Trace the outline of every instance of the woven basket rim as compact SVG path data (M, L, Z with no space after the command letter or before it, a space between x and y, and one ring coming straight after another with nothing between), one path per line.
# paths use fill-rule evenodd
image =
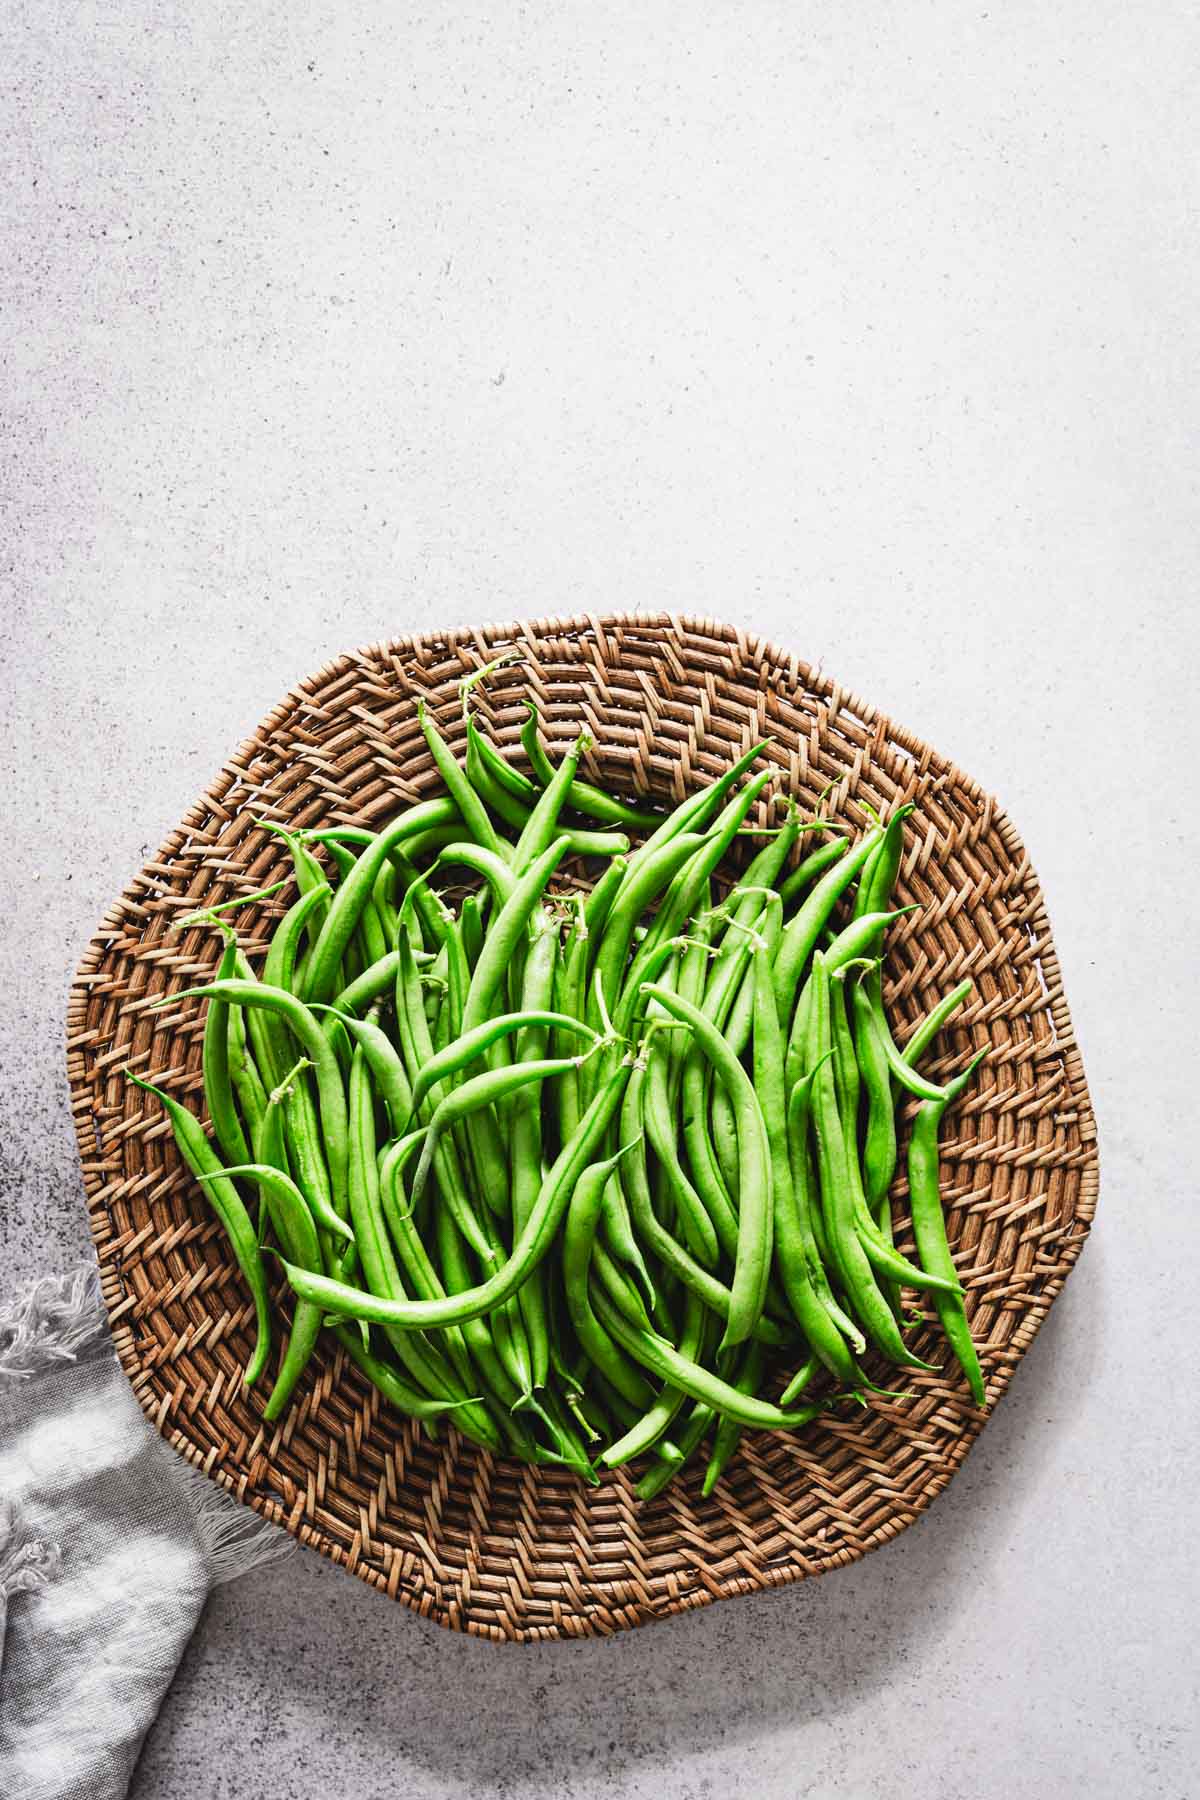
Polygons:
M625 611L559 615L402 635L344 651L295 683L221 766L211 782L105 913L89 939L74 973L66 1013L66 1050L74 1122L95 1250L101 1250L93 1201L106 1184L94 1165L91 1116L84 1104L81 1043L86 1038L91 979L96 975L128 913L142 903L135 884L146 869L169 863L183 841L213 810L220 814L224 797L244 775L262 740L278 730L320 690L371 659L409 657L421 649L494 651L500 645L593 634L603 650L606 634L628 629L701 637L737 647L747 662L780 665L835 712L847 708L866 726L886 729L888 738L914 758L922 771L945 776L988 808L988 817L1014 861L1026 866L1037 897L1029 919L1037 933L1037 959L1050 994L1046 1006L1079 1130L1078 1191L1071 1218L1080 1229L1056 1250L1060 1269L1030 1300L1008 1343L1013 1355L989 1375L989 1410L976 1428L958 1439L942 1467L906 1516L882 1520L866 1545L808 1569L791 1568L765 1581L731 1573L715 1590L707 1586L641 1616L617 1619L619 1629L656 1621L735 1594L756 1592L854 1561L898 1535L941 1493L958 1470L1008 1387L1013 1371L1043 1324L1090 1232L1099 1198L1099 1152L1095 1115L1068 1005L1042 888L1015 825L997 799L934 747L854 692L771 640L701 614ZM237 1498L345 1567L350 1565L344 1551L313 1526L289 1524L278 1502L248 1487L246 1478L206 1457L181 1429L170 1431L143 1373L134 1336L121 1322L139 1297L117 1267L100 1261L100 1279L116 1354L147 1417L178 1453ZM385 1590L414 1610L455 1628L476 1632L476 1626L414 1599L390 1581ZM480 1631L492 1642L586 1636L580 1630ZM378 1590L385 1588L376 1571L361 1563L351 1570Z

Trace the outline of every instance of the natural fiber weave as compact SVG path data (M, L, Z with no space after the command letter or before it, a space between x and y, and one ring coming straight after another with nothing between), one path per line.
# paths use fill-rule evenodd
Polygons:
M917 1353L947 1365L944 1374L904 1371L909 1398L847 1405L798 1435L752 1434L709 1500L699 1496L699 1468L642 1507L623 1469L591 1490L571 1474L494 1459L447 1430L437 1445L386 1407L336 1346L323 1344L283 1422L264 1431L261 1397L239 1387L254 1328L251 1304L217 1222L177 1157L163 1113L123 1079L126 1063L201 1109L202 1001L153 1015L152 1000L211 976L221 946L212 930L172 931L174 918L276 881L289 870L285 846L255 818L301 826L380 822L438 785L415 714L424 694L454 745L463 744L456 683L509 644L524 652L474 693L503 743L516 743L526 693L537 697L556 756L585 721L597 739L590 770L619 791L676 799L765 735L784 786L810 807L835 777L827 812L860 828L865 808L917 802L895 904L922 903L892 934L886 969L889 1008L902 1034L925 1008L968 973L977 991L938 1043L934 1077L986 1042L992 1053L944 1128L943 1197L991 1400L998 1399L1080 1251L1099 1191L1095 1127L1039 887L1016 832L994 801L945 759L795 658L720 624L665 616L577 618L403 640L339 658L278 705L104 919L80 966L68 1017L68 1066L90 1214L117 1351L145 1411L172 1445L244 1501L386 1593L453 1628L510 1641L604 1633L846 1564L900 1532L945 1487L983 1423L933 1326L913 1337ZM235 915L248 953L256 960L293 893L288 889Z

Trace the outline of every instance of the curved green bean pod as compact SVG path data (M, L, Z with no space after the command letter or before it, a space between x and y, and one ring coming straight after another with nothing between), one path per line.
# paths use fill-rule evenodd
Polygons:
M362 1048L387 1112L392 1134L399 1137L407 1131L415 1111L413 1095L403 1061L387 1032L373 1018L359 1019L339 1013L335 1007L326 1008L318 1004L312 1007L312 1011L327 1011L338 1020L349 1035Z
M623 994L625 965L636 924L645 908L667 885L677 871L706 842L702 836L685 832L664 842L654 854L639 861L640 851L630 857L625 878L616 896L601 938L595 962L595 970L601 981L604 1000L614 1017L618 996ZM630 1003L637 990L627 990Z
M752 1082L728 1042L701 1010L660 984L648 984L648 994L676 1018L691 1025L698 1042L733 1099L737 1123L739 1162L739 1229L730 1310L721 1347L726 1349L745 1341L762 1315L770 1269L773 1228L772 1170L766 1130Z
M712 817L728 795L770 743L769 739L754 745L707 787L693 791L663 818L651 835L630 855L628 877L638 874L646 862L650 861L665 844L683 832L702 833L705 822Z
M683 1357L675 1348L657 1334L634 1328L604 1296L597 1292L593 1294L599 1318L609 1332L634 1359L661 1378L744 1425L758 1429L797 1429L810 1422L824 1409L819 1404L785 1410L750 1395L744 1395L720 1377Z
M853 912L856 917L887 908L902 858L904 823L915 809L913 803L906 803L897 809L880 835L872 855L864 869Z
M439 1052L421 1069L412 1089L414 1112L418 1111L433 1088L441 1081L458 1073L486 1052L499 1038L516 1033L527 1027L550 1028L596 1041L596 1033L579 1019L557 1010L537 1011L530 1009L494 1016L460 1035Z
M716 1277L701 1267L679 1241L665 1229L655 1213L643 1156L638 1145L633 1141L623 1184L636 1230L647 1250L686 1287L695 1292L711 1310L727 1319L732 1303L732 1292ZM622 1137L636 1140L641 1114L640 1084L644 1074L644 1064L635 1064L620 1117ZM784 1344L784 1335L771 1319L764 1316L756 1324L753 1335L772 1345Z
M657 1446L662 1450L662 1441L683 1405L685 1397L684 1391L668 1382L640 1419L601 1453L600 1461L608 1467L618 1467ZM679 1355L691 1363L703 1354L706 1314L703 1304L690 1291L686 1296L683 1328L678 1349ZM682 1452L677 1450L672 1460L679 1464L683 1459Z
M753 1027L754 1087L761 1106L771 1159L774 1218L774 1252L787 1301L812 1350L843 1385L856 1386L856 1372L844 1340L814 1286L809 1262L813 1252L796 1198L788 1128L788 1102L785 1092L783 1038L775 1003L769 958L764 950L755 953L755 1001Z
M712 1448L700 1491L705 1498L710 1495L738 1447L744 1428L738 1421L725 1416L720 1419L715 1430ZM763 1375L764 1359L762 1347L752 1340L747 1345L733 1384L740 1393L751 1395L756 1394Z
M208 1177L202 1186L226 1233L238 1265L254 1301L257 1333L255 1347L243 1376L245 1386L252 1386L261 1374L269 1355L271 1336L268 1287L254 1225L234 1184L228 1178L196 1116L167 1093L127 1069L126 1077L141 1089L155 1096L166 1111L180 1155L195 1178Z
M545 889L551 875L565 853L569 839L561 834L519 878L510 898L500 910L486 935L480 955L473 971L462 1021L464 1035L484 1022L494 997L508 973L509 966L527 927L530 915Z
M908 1155L911 1216L915 1240L923 1262L954 1280L957 1293L934 1292L934 1304L945 1335L968 1380L972 1396L978 1406L987 1405L986 1386L970 1330L947 1236L939 1188L939 1134L941 1121L948 1106L960 1095L985 1052L979 1052L960 1076L948 1084L944 1097L936 1101L926 1101L917 1109Z
M456 1414L455 1422L463 1433L486 1449L496 1452L502 1448L500 1435L478 1397L462 1400L430 1400L403 1381L391 1367L364 1347L355 1334L345 1326L336 1326L333 1332L352 1361L391 1405L401 1412L428 1423L447 1413ZM467 1419L468 1408L477 1416Z
M880 828L874 827L845 855L832 864L811 891L798 911L784 928L776 954L774 978L777 1006L782 1022L789 1020L795 994L802 974L837 901L866 863L882 835Z
M315 1276L284 1262L288 1280L304 1297L318 1299L327 1310L413 1330L463 1322L489 1313L514 1293L547 1253L558 1230L575 1185L618 1108L628 1076L628 1065L616 1069L591 1103L578 1129L542 1180L537 1201L508 1258L484 1283L439 1302L384 1301L326 1277Z
M676 1129L669 1095L665 1046L658 1042L650 1052L643 1090L643 1126L674 1201L685 1239L697 1261L709 1269L715 1268L719 1258L720 1248L717 1233L703 1201L679 1162Z
M566 802L577 811L602 823L634 831L653 831L662 821L662 816L627 805L589 782L572 777ZM521 741L533 769L537 783L545 790L554 779L556 772L540 741L537 708L533 702L528 702L528 718L521 732Z
M434 721L426 704L422 701L417 704L418 720L436 766L470 836L483 847L498 855L502 854L502 845L485 807Z
M823 955L818 950L813 959L812 980L814 988L813 1025L816 1058L813 1113L818 1149L822 1203L829 1249L842 1286L868 1334L891 1359L907 1366L927 1367L906 1348L886 1300L877 1285L858 1230L848 1166L848 1154L858 1155L856 1146L848 1152L839 1108L832 1059L833 1051L829 983Z
M974 984L970 978L966 978L930 1010L917 1026L901 1049L901 1055L906 1063L914 1065L951 1016L971 994Z
M428 1178L430 1167L440 1139L451 1126L478 1110L494 1104L529 1084L537 1084L567 1072L576 1066L576 1059L548 1059L536 1062L512 1064L499 1069L486 1071L451 1090L437 1106L429 1123L428 1133L413 1183L412 1200L416 1204Z
M396 845L424 830L457 821L460 813L451 798L441 798L413 805L372 839L338 888L307 962L304 996L305 1000L328 1001L335 995L341 961L363 911L370 898L378 872Z
M678 1436L679 1462L662 1456L641 1476L634 1489L636 1497L644 1503L656 1498L675 1477L683 1465L696 1450L711 1427L715 1414L714 1409L705 1402L693 1402L687 1423Z
M262 1190L264 1207L269 1211L278 1240L289 1255L305 1267L319 1273L323 1262L313 1220L301 1191L286 1173L268 1164L250 1161L225 1169L225 1175L253 1179ZM298 1380L309 1362L321 1328L322 1316L320 1307L297 1299L285 1356L263 1412L264 1421L272 1422L284 1412ZM206 1183L221 1177L203 1173L196 1178Z
M210 1119L218 1145L226 1162L246 1163L250 1157L250 1149L235 1102L230 1060L232 1009L225 1003L210 1004L206 1018L202 1052L204 1090ZM229 927L223 927L227 934L217 971L217 979L232 979L237 966L238 945L236 936Z
M434 866L436 870L446 864L454 864L469 867L482 876L492 893L496 907L500 908L510 899L516 883L516 876L507 857L476 843L463 841L450 844L441 851Z
M585 1170L577 1181L565 1216L562 1255L563 1282L569 1316L578 1340L592 1363L631 1405L644 1410L654 1403L653 1391L640 1372L614 1345L611 1337L598 1322L589 1295L589 1271L605 1187L624 1152L620 1151Z
M384 1299L404 1300L405 1292L389 1237L382 1205L375 1137L373 1103L364 1051L359 1045L355 1051L350 1080L350 1116L352 1121L349 1193L351 1212L364 1280L369 1290ZM389 1343L414 1380L435 1399L466 1397L457 1391L458 1381L447 1361L419 1333L405 1332L381 1320Z
M313 1064L320 1104L320 1127L328 1162L334 1212L345 1218L347 1173L347 1122L345 1093L338 1060L313 1013L296 996L283 989L256 982L235 979L188 990L171 997L171 1002L194 997L223 999L250 1008L259 1008L280 1016Z
M794 898L844 855L849 848L849 839L839 839L822 846L808 855L784 880L779 887L780 898L786 908Z
M621 887L628 865L627 857L622 853L614 856L587 895L584 902L584 926L589 945L589 975L593 955L617 894Z
M545 851L556 834L559 816L565 803L581 754L593 742L590 733L582 732L570 747L562 763L537 800L522 830L512 857L513 868L521 874Z

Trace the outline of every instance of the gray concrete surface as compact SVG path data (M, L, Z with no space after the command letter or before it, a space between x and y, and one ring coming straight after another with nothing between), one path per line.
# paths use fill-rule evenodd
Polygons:
M862 1566L607 1643L506 1653L441 1634L305 1553L215 1596L141 1760L134 1800L418 1796L616 1797L1127 1796L1175 1800L1197 1792L1195 1295L1200 1274L1195 1158L1197 517L1197 173L1193 122L1200 34L1193 7L1094 0L1000 7L633 4L193 7L138 0L113 8L17 0L6 16L3 217L4 932L0 934L3 1286L79 1258L87 1242L60 1052L68 977L101 911L279 692L339 648L432 624L586 607L672 605L738 620L799 650L930 738L1004 798L1042 875L1103 1135L1100 1223L1071 1285L961 1477L924 1522Z

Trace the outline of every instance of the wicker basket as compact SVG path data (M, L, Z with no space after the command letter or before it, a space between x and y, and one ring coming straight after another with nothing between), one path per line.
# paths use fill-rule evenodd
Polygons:
M437 784L416 720L416 697L427 696L453 742L462 742L456 683L505 645L523 653L476 692L501 741L515 741L527 692L536 695L557 753L585 720L596 734L593 770L627 791L676 798L765 735L785 786L809 804L835 779L827 809L858 827L868 804L918 803L897 898L923 904L892 936L888 1004L904 1025L967 973L977 992L939 1044L935 1075L986 1041L993 1053L946 1125L944 1184L951 1232L991 1398L998 1399L1079 1253L1097 1202L1095 1125L1038 884L1014 829L992 799L943 758L799 661L724 625L665 616L577 618L398 641L339 658L278 705L106 916L81 964L68 1011L68 1069L92 1227L117 1351L142 1406L169 1443L242 1500L384 1592L447 1626L506 1641L602 1634L846 1564L903 1530L947 1484L983 1424L956 1372L905 1375L910 1397L843 1409L799 1435L752 1435L709 1500L692 1473L642 1507L624 1470L591 1489L569 1474L493 1459L447 1430L436 1444L384 1406L337 1347L322 1348L283 1423L263 1429L260 1396L239 1387L253 1324L250 1304L218 1226L179 1161L162 1115L122 1078L127 1062L200 1108L202 1002L162 1015L148 1011L153 999L211 975L219 947L211 931L171 929L183 912L268 885L288 871L282 843L253 822L264 817L297 826L379 822ZM287 890L238 914L252 959L290 898ZM927 1327L914 1346L940 1362L938 1333Z

